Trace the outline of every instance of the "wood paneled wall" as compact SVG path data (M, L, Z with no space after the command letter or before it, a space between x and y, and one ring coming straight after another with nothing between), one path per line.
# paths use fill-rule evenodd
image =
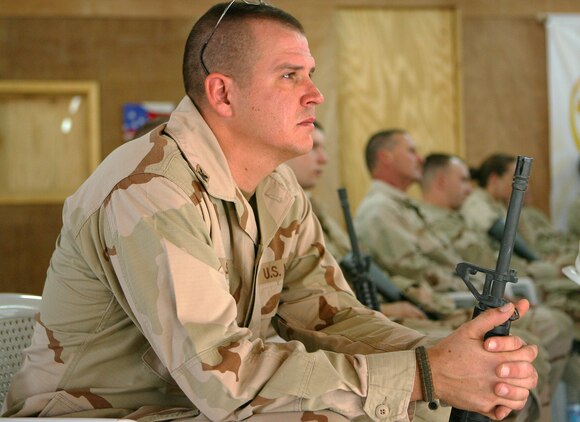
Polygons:
M470 165L478 166L488 154L495 152L504 152L516 155L527 155L534 158L529 188L534 204L549 213L550 174L549 169L549 131L547 86L546 41L543 21L534 18L478 17L465 17L463 28L463 46L464 102L466 158Z
M447 8L380 9L358 8L338 11L336 15L339 45L338 57L340 78L337 88L339 95L340 163L342 180L349 193L352 208L356 209L367 193L371 180L365 160L366 145L370 136L378 131L393 128L400 128L408 131L416 139L420 153L445 152L461 156L463 152L463 140L461 136L457 36L457 13L455 9Z
M484 156L499 149L514 153L528 152L536 158L532 186L535 204L546 210L549 184L544 27L538 17L549 12L580 13L578 0L278 0L274 3L294 14L304 23L317 64L316 81L327 99L317 114L328 130L331 163L316 193L331 202L336 200L335 188L342 184L338 169L340 135L338 120L337 76L340 65L337 52L335 11L353 7L376 8L440 7L457 9L460 16L461 63L459 69L463 76L463 107L461 111L466 157L470 164L478 164ZM183 44L193 22L214 1L154 0L99 0L29 0L22 2L0 0L0 79L65 80L94 80L100 84L102 155L106 155L122 142L121 120L122 104L134 101L179 101L182 96L181 61ZM49 260L61 225L61 205L0 206L0 291L16 291L40 294Z

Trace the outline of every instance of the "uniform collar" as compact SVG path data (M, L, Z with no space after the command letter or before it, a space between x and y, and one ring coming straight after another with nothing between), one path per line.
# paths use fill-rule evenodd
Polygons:
M373 179L371 183L371 189L380 192L389 196L398 201L406 204L410 204L416 206L416 202L406 193L381 180Z
M235 201L237 194L237 186L232 176L225 156L215 136L191 100L186 95L171 115L165 131L175 141L208 193L213 196L228 201Z
M258 231L253 218L249 218L253 211L237 185L230 171L228 163L217 139L191 100L186 95L171 115L165 131L174 140L209 195L222 200L235 203L236 211L240 220L240 224L252 238L256 241ZM258 208L268 212L260 214L260 223L262 235L267 237L273 235L265 228L278 225L287 213L299 188L291 171L286 165L282 165L260 182L255 192Z

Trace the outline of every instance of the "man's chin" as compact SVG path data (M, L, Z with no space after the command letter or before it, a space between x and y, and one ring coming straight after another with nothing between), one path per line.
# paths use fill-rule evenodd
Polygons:
M311 143L309 144L304 144L296 145L296 148L294 148L294 153L297 155L295 156L300 156L304 155L308 153L312 150L313 144Z

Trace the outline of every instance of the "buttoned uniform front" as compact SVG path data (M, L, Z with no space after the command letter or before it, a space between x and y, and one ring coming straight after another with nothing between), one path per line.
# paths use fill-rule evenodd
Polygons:
M5 416L84 416L176 418L198 415L211 420L237 420L271 412L316 412L327 408L349 419L374 419L379 405L390 409L384 421L408 421L414 406L409 402L417 368L413 348L424 341L423 335L392 322L380 314L362 307L356 300L332 256L326 252L320 227L304 194L288 168L281 166L259 184L254 195L257 215L236 186L217 140L191 101L185 97L165 126L114 151L72 197L67 199L63 213L63 226L47 275L39 319L21 371L15 375L5 405ZM301 340L274 344L262 340L272 324L286 340Z

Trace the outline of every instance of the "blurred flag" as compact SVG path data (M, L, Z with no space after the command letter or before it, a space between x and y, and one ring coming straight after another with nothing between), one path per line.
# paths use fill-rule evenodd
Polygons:
M169 116L175 107L175 105L171 102L143 102L141 103L126 103L123 107L123 140L126 141L133 139L136 131L142 126L149 121L158 118L158 117Z

